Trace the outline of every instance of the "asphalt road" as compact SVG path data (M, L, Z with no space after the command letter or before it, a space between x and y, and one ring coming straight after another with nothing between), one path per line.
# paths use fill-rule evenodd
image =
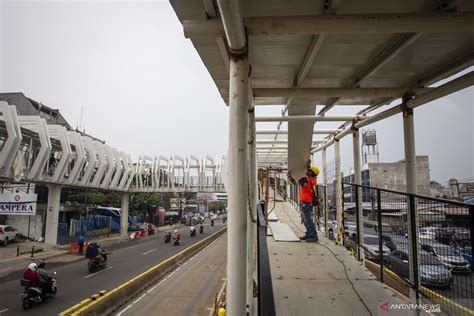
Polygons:
M208 316L210 311L213 307L215 296L222 285L226 270L227 236L223 235L195 256L178 268L157 284L151 287L135 300L124 306L122 310L117 312L117 316L147 315L197 315Z
M87 273L87 259L69 263L57 263L55 267L46 266L50 272L57 271L58 294L53 300L49 300L38 305L27 311L22 310L20 298L23 289L20 285L21 272L19 272L17 278L0 284L0 316L21 315L56 315L62 311L102 290L110 290L179 252L187 247L224 227L223 223L218 223L213 227L205 225L204 234L197 233L197 237L189 238L189 226L179 227L182 237L182 244L176 247L171 244L164 244L164 232L137 240L132 240L111 246L107 249L111 254L108 259L108 265L106 269L94 274Z

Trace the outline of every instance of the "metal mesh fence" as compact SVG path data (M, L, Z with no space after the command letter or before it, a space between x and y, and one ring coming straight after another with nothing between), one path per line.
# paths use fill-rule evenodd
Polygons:
M375 269L371 269L381 280L408 296L410 289L414 289L416 293L440 305L443 311L451 315L464 315L474 312L474 302L472 246L473 215L474 206L454 201L444 200L399 192L344 183L343 187L344 197L344 245L355 252L358 258L364 257ZM331 227L331 222L327 224Z
M472 252L472 205L451 202L418 196L414 196L414 201L418 214L417 218L419 247L421 284L427 287L430 291L425 291L428 296L440 295L448 299L444 304L448 308L452 309L458 305L474 311L474 285L472 269L473 269ZM451 313L460 315L464 314L462 309L453 309L459 313Z

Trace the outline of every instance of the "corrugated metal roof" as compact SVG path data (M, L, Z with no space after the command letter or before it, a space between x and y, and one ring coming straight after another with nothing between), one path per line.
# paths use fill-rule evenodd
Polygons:
M252 72L251 76L252 88L403 88L424 87L445 78L473 64L474 54L474 27L471 23L463 32L380 33L375 28L373 33L362 32L352 34L335 30L327 34L309 34L251 35L248 39L248 54ZM266 17L274 18L299 17L333 17L335 21L357 15L373 16L372 20L381 19L375 14L396 15L429 15L434 13L438 16L455 13L473 14L474 10L474 1L439 1L417 0L384 1L372 0L332 1L297 0L293 1L279 0L244 0L240 2L244 24L251 25L254 34L257 18ZM289 105L289 115L324 114L335 105L387 105L396 98L390 97L317 98L255 97L255 104ZM228 50L221 39L204 36L191 36L191 40L212 78L224 101L228 104L229 75L228 70ZM217 9L211 0L171 0L171 4L182 24L192 21L215 21ZM313 122L295 123L289 122L288 127L289 151L291 160L301 163L310 156ZM284 28L285 24L276 19L266 25ZM346 106L344 110L354 115L357 110ZM313 53L307 68L303 70L305 61ZM403 18L398 24L403 27Z

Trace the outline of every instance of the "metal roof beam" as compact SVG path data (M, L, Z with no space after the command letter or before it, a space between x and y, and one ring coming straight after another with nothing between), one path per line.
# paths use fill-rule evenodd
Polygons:
M289 142L286 140L257 140L256 144L286 144ZM313 145L314 144L316 144L327 141L323 139L319 139L321 140L312 140Z
M315 58L319 52L325 39L326 35L324 34L321 34L312 36L311 42L305 54L304 58L294 82L294 87L298 87L305 78L314 61ZM291 104L294 98L289 97L286 102L285 106L281 113L282 115L286 115L288 108ZM277 126L277 129L280 129L282 125L281 121ZM276 134L275 139L276 140L278 136Z
M353 76L346 84L346 88L358 86L383 66L416 40L420 34L399 34L390 40L384 48L374 55L374 57L360 69ZM319 111L318 115L323 115L328 111L338 102L339 98L333 99Z
M435 88L424 94L408 100L405 104L401 104L391 107L391 108L366 119L355 123L354 127L358 129L382 120L400 113L402 112L404 107L408 109L413 109L424 104L428 103L474 85L474 72L472 71L458 78L452 80L440 86ZM334 143L334 140L339 140L352 132L352 126L347 126L344 130L328 141L321 146L313 149L312 154L322 148L326 148Z
M228 35L232 38L227 37L231 49L237 51L246 46L244 28L249 36L288 35L333 34L354 34L407 33L448 33L471 32L474 21L474 16L473 12L455 13L401 14L370 14L302 16L288 16L254 17L244 18L242 24L238 20L241 12L233 7L237 0L229 2L228 6L223 7L226 1L218 0L223 22L227 27L226 29L219 19L214 19L194 21L187 20L183 21L184 32L185 38L216 38Z
M380 88L254 88L253 93L254 97L261 98L286 97L317 98L326 98L330 97L347 98L361 98L390 97L402 97L407 92L405 88L385 88ZM413 92L418 93L426 92L426 89L414 89Z
M263 135L271 135L278 134L287 135L289 131L285 130L259 130L261 131L256 131L256 134ZM331 134L333 133L342 131L342 129L317 129L313 131L313 134Z
M243 20L241 15L240 0L217 0L217 3L222 20L223 28L224 28L227 41L229 47L232 53L236 54L240 54L244 53L247 49L247 42ZM220 37L224 37L222 36L215 36L215 38Z
M268 150L272 149L283 150L287 150L287 147L285 146L283 147L279 146L281 147L273 146L275 147L269 146L264 146L258 147L258 144L256 148L258 150L262 149L263 150Z
M365 118L365 116L359 116L355 115L347 116L323 116L319 115L315 116L309 115L297 115L295 116L264 116L256 117L255 120L257 122L280 122L303 121L314 121L312 122L323 121L329 122L336 121L344 121L361 120Z

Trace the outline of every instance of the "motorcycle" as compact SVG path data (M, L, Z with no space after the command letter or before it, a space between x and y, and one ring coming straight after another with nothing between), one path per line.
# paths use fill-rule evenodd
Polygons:
M204 230L204 229L203 225L201 225L199 230L200 234L203 234Z
M190 237L192 237L196 236L196 230L194 226L192 226L190 230Z
M211 219L211 226L214 226L214 219Z
M171 241L171 233L167 233L166 235L165 233L165 237L164 242L166 243L170 243Z
M48 290L44 291L41 287L34 287L31 285L31 281L22 279L20 283L24 288L24 292L20 296L22 304L23 309L27 310L33 306L38 304L44 301L49 298L55 298L57 291L57 285L55 277L56 273L55 271L51 277L50 284Z
M103 252L100 257L99 255L98 255L92 258L89 258L88 265L88 271L91 273L93 273L99 270L104 269L107 265L107 257L108 253L107 252ZM102 255L103 259L104 260L100 260Z
M180 245L180 236L178 235L173 237L174 240L173 245L176 246Z

